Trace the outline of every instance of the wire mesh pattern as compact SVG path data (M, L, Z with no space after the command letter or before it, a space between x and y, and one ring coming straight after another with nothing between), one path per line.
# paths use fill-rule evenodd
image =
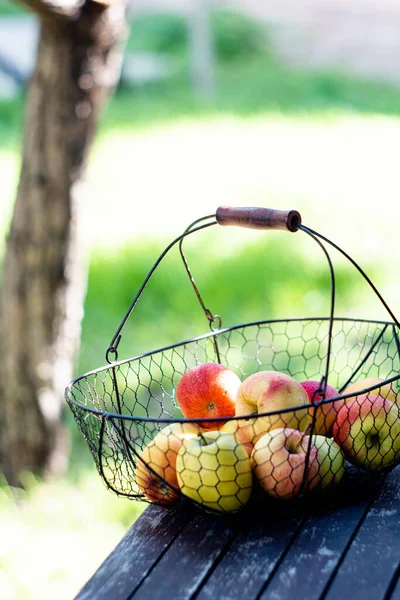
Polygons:
M89 447L101 476L109 489L122 496L169 505L185 496L209 510L229 512L238 510L245 505L256 486L273 498L288 499L315 491L328 489L340 481L347 463L372 471L385 471L400 463L400 415L399 411L400 347L398 326L391 322L331 318L310 318L258 322L234 326L124 361L116 362L78 378L67 387L67 399L76 421ZM265 411L252 407L215 417L209 412L202 418L187 418L177 396L178 384L186 374L200 365L221 364L234 374L238 383L231 395L244 394L245 386L254 391L257 379L266 378L270 393L281 400ZM322 380L329 351L330 363L328 382ZM290 408L285 408L282 398L291 392ZM304 382L316 382L313 391L308 390ZM360 381L361 388L351 390Z

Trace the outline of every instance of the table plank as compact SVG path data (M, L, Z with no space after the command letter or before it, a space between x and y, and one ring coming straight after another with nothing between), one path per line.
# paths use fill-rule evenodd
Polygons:
M394 581L394 587L392 595L390 596L390 600L400 600L400 563L396 574L397 576L396 581Z
M366 477L359 480L349 477L341 486L332 497L320 496L309 506L309 517L278 567L272 579L268 580L260 600L281 599L296 597L311 600L320 598L336 567L352 538L355 531L365 516L373 499L377 496L382 485L382 481L371 482Z
M347 479L332 498L317 499L310 508L307 501L286 509L285 504L259 500L259 505L251 508L240 525L239 535L197 595L196 600L207 600L213 598L241 599L245 590L248 598L258 597L265 589L264 598L280 597L286 586L287 596L318 598L328 580L331 572L373 497L378 493L380 484L376 481L373 485L368 478L357 473ZM346 520L345 528L341 520Z
M259 504L249 509L240 520L240 532L199 592L196 596L196 600L213 600L217 599L242 600L244 595L249 599L255 598L287 547L297 530L303 518L303 513L299 511L279 511L277 504L267 500L263 506Z
M175 600L188 600L192 595L220 555L226 545L234 535L233 519L210 515L197 511L190 522L183 528L173 544L156 564L147 577L132 595L132 599L149 600L164 600L171 597Z
M386 483L378 497L371 507L340 565L326 595L326 600L350 597L354 600L363 600L368 597L377 600L386 599L386 594L392 582L393 578L397 576L400 559L399 545L400 537L399 503L400 497L400 468L398 467L388 475Z
M167 508L156 505L151 505L141 515L120 542L78 594L75 600L111 600L127 600L133 591L146 576L154 564L173 541L190 518L192 508L187 505L171 508Z

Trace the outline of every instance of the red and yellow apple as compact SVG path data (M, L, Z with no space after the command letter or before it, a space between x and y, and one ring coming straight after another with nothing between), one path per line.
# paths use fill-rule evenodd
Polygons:
M280 428L272 430L261 437L254 446L251 461L253 472L258 480L261 487L272 497L287 500L295 497L302 491L309 491L319 483L318 473L317 450L314 444L310 442L310 437L297 430L290 428Z
M328 438L321 435L312 435L312 441L317 449L318 479L318 487L325 489L331 488L337 485L343 477L345 472L345 455L340 447L333 438Z
M333 437L345 453L346 458L355 465L373 471L381 471L397 464L400 460L400 412L398 406L387 399L380 396L360 395L346 402L339 411L333 430Z
M300 408L309 403L307 394L303 387L293 378L283 373L275 371L260 371L246 378L240 385L236 400L236 416L243 416L264 413L275 412L275 414L241 420L241 426L255 445L262 435L274 429L286 427L305 431L308 423L308 408ZM296 408L296 410L286 410L291 408Z
M380 396L400 405L400 393L396 391L394 383L384 383L384 379L376 377L369 377L358 380L350 385L344 390L343 394L348 395L346 394L354 393L354 395L349 398L345 399L346 402L360 392L368 388L375 387L369 393L369 395Z
M136 482L140 490L150 501L165 505L173 503L180 497L179 488L176 472L176 461L178 453L185 439L194 437L201 431L200 427L192 423L173 423L160 430L155 437L144 449L137 460L135 472Z
M177 456L176 467L178 482L182 493L203 506L221 512L236 512L246 504L250 497L252 489L252 474L249 456L242 444L238 443L236 436L232 433L228 433L217 430L201 433L196 436L185 439Z
M184 416L191 419L230 417L235 415L235 401L237 392L241 382L238 376L225 366L215 363L204 363L190 369L181 377L176 389L176 396L178 404ZM223 426L224 421L201 421L201 426L206 429L216 429Z
M315 412L314 434L331 437L332 433L332 429L338 412L344 401L342 400L336 400L338 401L325 403L313 408L309 408L310 422L311 423ZM321 382L319 381L310 380L301 382L302 387L305 389L308 397L308 403L313 403L321 401L323 397L322 393L320 392ZM327 384L325 390L325 399L341 396L333 387Z

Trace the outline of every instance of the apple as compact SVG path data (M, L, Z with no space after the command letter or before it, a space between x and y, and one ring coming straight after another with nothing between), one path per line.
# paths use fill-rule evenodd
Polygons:
M249 456L242 444L238 443L236 436L232 433L217 431L207 431L196 436L185 439L178 453L176 464L177 477L181 492L186 496L207 508L223 512L236 512L246 504L250 497L252 489L252 474Z
M137 461L135 472L136 483L141 491L150 501L165 505L175 502L180 497L178 481L176 475L176 461L178 453L184 440L195 436L202 430L198 425L191 423L173 423L160 430L153 440L142 451Z
M179 406L185 418L230 417L235 415L235 402L237 391L241 382L238 376L225 366L215 363L204 363L196 366L188 370L179 381L176 390L176 397ZM201 426L207 429L216 429L223 426L224 421L202 421Z
M340 447L333 438L328 438L321 435L312 436L312 441L317 449L318 477L319 478L318 487L324 489L334 487L340 482L345 472L345 455Z
M305 430L308 424L308 408L299 408L309 403L307 393L301 385L293 378L283 373L275 371L260 371L246 378L240 385L236 400L236 416L242 416L279 411L297 406L296 410L242 420L240 424L255 445L262 435L271 430L286 427L301 430Z
M311 423L315 411L316 413L316 417L313 434L331 437L332 433L332 430L338 411L345 401L341 399L336 401L322 404L315 408L309 408L310 422ZM301 382L301 386L305 389L308 397L308 403L312 403L320 401L323 399L323 395L319 392L321 385L320 381L309 380ZM339 397L340 395L333 387L327 384L325 390L325 399Z
M310 444L310 437L297 430L290 428L278 428L270 431L261 437L254 446L251 461L253 471L261 486L271 497L287 500L299 495L300 491L310 491L319 481L318 474L317 449L313 443ZM307 456L309 450L308 468L306 473Z
M400 412L398 406L387 399L380 396L360 395L346 402L339 411L333 430L333 437L343 450L348 460L355 465L373 471L381 471L394 465L400 460Z
M235 419L231 419L224 424L220 429L221 432L234 434L238 442L242 444L250 458L254 445L249 437L248 429L244 428L242 424L239 420Z
M376 389L370 390L369 395L380 396L398 404L400 407L400 394L395 389L393 382L385 384L384 379L375 377L367 377L359 380L349 385L342 393L346 395L352 393L360 392L371 387L376 386ZM344 400L347 402L350 398ZM379 384L384 384L380 386Z

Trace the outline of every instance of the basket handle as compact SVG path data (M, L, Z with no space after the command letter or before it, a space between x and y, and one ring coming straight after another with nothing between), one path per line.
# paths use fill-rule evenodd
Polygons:
M216 219L219 224L223 226L236 226L254 229L270 229L287 230L293 232L298 231L298 227L301 223L301 216L299 212L295 210L289 210L285 211L261 207L240 207L220 206L216 212Z
M284 211L259 207L238 207L220 206L215 213L196 220L179 236L169 244L156 261L145 279L113 337L106 353L106 360L110 364L118 360L118 347L121 340L121 333L123 328L144 290L149 280L164 257L175 244L180 242L180 252L189 278L202 307L210 323L211 329L214 321L218 321L220 328L221 324L220 317L211 313L204 305L183 252L182 245L183 239L196 232L213 225L232 225L256 229L279 229L294 232L301 226L301 217L297 210Z

